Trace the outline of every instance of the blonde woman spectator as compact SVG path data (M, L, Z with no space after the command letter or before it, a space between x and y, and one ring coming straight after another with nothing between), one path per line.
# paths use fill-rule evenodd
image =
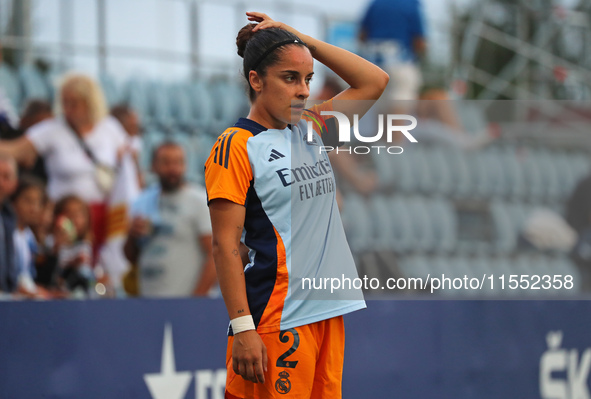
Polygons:
M97 82L86 75L70 73L63 78L59 86L56 104L56 117L44 121L31 127L23 137L10 141L0 141L0 152L11 154L19 163L29 163L39 155L44 157L48 176L48 185L47 189L49 197L54 202L67 195L75 195L86 201L90 206L95 251L104 242L106 203L112 185L119 152L126 144L126 134L120 124L109 115L104 95Z

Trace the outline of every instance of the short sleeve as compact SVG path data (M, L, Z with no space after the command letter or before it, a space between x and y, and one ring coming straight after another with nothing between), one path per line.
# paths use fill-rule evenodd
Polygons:
M247 193L253 178L252 168L249 161L247 149L247 141L253 135L249 131L239 128L229 128L218 139L213 147L209 156L205 164L205 180L207 196L207 202L217 198L224 198L241 205L246 205Z
M30 140L38 154L44 156L50 151L54 142L56 141L55 132L59 128L56 125L55 118L36 124L29 128L26 134L26 138Z
M193 211L192 214L194 218L193 222L195 230L199 236L208 235L212 235L212 230L209 212L207 204L207 195L204 189L200 186L192 186L193 198L191 206Z

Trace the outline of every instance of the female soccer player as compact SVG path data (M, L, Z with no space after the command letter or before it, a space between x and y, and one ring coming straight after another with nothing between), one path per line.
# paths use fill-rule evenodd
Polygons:
M205 165L205 174L213 233L213 250L220 286L230 318L227 364L226 398L340 398L344 343L344 329L342 315L366 307L360 290L338 290L319 295L313 291L310 278L332 275L357 277L352 256L346 241L335 198L334 178L326 151L320 151L332 124L319 120L321 111L337 111L350 115L356 111L349 101L334 103L330 100L309 110L304 109L313 72L313 57L337 73L350 86L332 100L377 100L386 87L389 77L380 68L349 52L300 33L294 29L261 13L248 12L248 19L255 22L242 27L237 37L238 54L243 58L244 75L249 85L251 108L247 118L242 118L219 137ZM307 137L308 121L325 127L314 132L311 141ZM249 248L248 264L244 267L241 258L241 241Z

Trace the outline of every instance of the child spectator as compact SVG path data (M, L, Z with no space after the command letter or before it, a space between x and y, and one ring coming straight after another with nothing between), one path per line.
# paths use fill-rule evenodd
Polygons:
M16 215L17 224L13 236L17 270L18 274L18 292L28 297L37 298L49 298L48 292L35 284L34 279L36 272L34 265L37 252L37 243L31 227L39 224L42 217L43 208L45 201L45 193L43 184L38 180L31 177L27 177L20 180L17 188L12 197L12 202Z
M76 295L80 291L85 295L89 294L90 283L94 278L91 267L92 261L92 250L89 207L82 199L74 195L70 195L63 198L56 203L54 211L53 236L53 250L57 267L60 283Z
M14 247L13 238L16 222L16 218L13 210L8 200L10 196L15 190L17 183L17 165L13 158L6 155L0 154L0 294L12 293L16 289L17 283L17 272L14 255Z
M37 223L30 226L31 230L35 237L37 244L37 250L35 260L35 282L39 285L51 291L53 297L62 296L66 293L60 291L57 282L57 275L56 271L57 263L53 253L53 234L52 236L54 213L54 203L50 201L46 195L42 207L41 216L37 221Z

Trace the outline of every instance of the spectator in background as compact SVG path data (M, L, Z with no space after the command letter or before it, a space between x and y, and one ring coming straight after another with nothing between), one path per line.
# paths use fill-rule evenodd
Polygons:
M92 254L90 222L90 215L88 205L80 198L70 194L57 202L54 210L53 237L53 250L58 278L69 292L81 291L76 295L89 295L91 281L95 279L91 268Z
M20 137L32 126L46 119L52 118L53 114L51 104L45 100L41 99L30 99L26 104L23 111L16 129L10 134L2 136L2 139L15 139Z
M50 260L53 254L53 237L52 233L53 227L53 216L55 204L49 201L45 192L44 199L42 206L41 217L33 224L30 227L35 237L37 244L37 250L35 258L35 283L51 291L53 297L57 292L57 282L55 274L55 262L51 263Z
M41 99L30 99L26 104L20 120L19 129L21 135L25 133L29 128L36 124L41 122L54 116L51 105L48 101Z
M423 56L426 50L426 45L421 6L419 0L373 0L369 6L361 22L359 38L364 45L362 51L366 58L384 69L391 77L385 93L386 100L413 100L417 98L422 81L421 73L417 65L418 59Z
M139 118L136 112L129 106L125 104L121 104L111 108L110 112L112 116L116 118L121 124L126 132L132 139L131 146L139 152L141 148L141 126Z
M138 114L129 106L125 104L121 104L111 108L110 112L113 117L118 120L129 136L129 141L128 146L133 158L138 174L138 181L141 187L145 186L144 181L139 164L139 156L143 145L141 135L141 125Z
M316 95L315 100L320 100L324 101L329 100L334 97L341 92L346 88L343 80L337 75L333 73L328 73L325 79L322 87L319 93Z
M18 272L15 262L13 237L16 226L16 217L13 209L9 202L9 198L16 188L17 184L17 166L15 161L11 157L0 153L0 294L12 293L17 287Z
M591 228L591 175L588 175L578 182L576 187L572 193L566 204L566 219L569 224L578 234L582 234L586 230Z
M37 179L30 177L21 177L17 188L12 197L12 202L17 218L17 225L13 236L18 274L18 292L28 297L35 298L49 298L48 292L35 284L34 279L36 274L35 263L35 259L38 247L36 239L31 229L31 226L37 225L42 217L45 193L43 183Z
M67 195L76 195L89 204L92 224L95 257L105 238L106 202L113 185L118 156L127 143L127 137L121 125L113 118L108 115L106 102L102 90L96 81L82 74L70 73L63 78L58 91L58 116L44 121L32 127L24 137L9 141L0 141L0 152L12 155L19 162L26 162L39 155L44 156L48 177L48 194L50 199L55 202Z
M0 139L4 139L5 137L9 137L14 134L19 124L18 114L17 113L14 105L11 101L7 96L3 88L0 85ZM2 46L0 42L0 67L3 61L2 50Z
M567 222L576 232L578 236L577 242L573 250L571 255L581 274L582 291L591 291L591 175L588 175L578 182L575 188L566 203L566 213L565 217Z
M20 122L18 128L11 133L6 135L1 139L17 139L25 134L30 127L45 120L54 117L50 103L44 100L35 99L28 101L20 118ZM47 184L47 175L42 157L36 157L33 153L30 159L22 161L19 166L19 176L24 176L31 175L41 179L43 183Z
M202 187L185 183L184 178L186 167L184 149L176 143L166 142L155 149L153 156L152 167L159 180L159 186L146 189L137 200L132 209L132 221L125 247L125 253L130 262L139 266L139 295L150 297L172 297L208 294L216 282L215 266L213 262L211 226L205 191Z

